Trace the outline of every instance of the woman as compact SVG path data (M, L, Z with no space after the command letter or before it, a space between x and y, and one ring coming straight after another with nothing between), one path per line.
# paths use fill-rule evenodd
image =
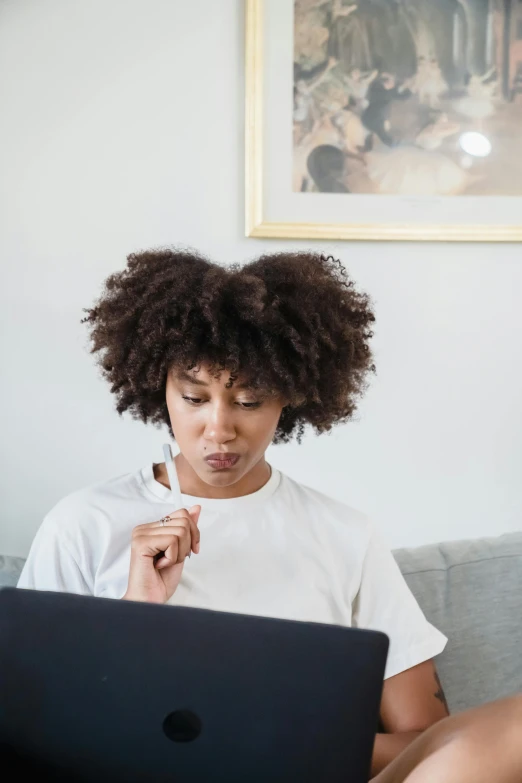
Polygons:
M351 418L373 368L369 344L374 317L368 297L357 291L338 260L310 253L267 255L243 267L222 268L193 253L161 250L130 255L126 269L109 277L104 293L85 319L91 331L92 348L117 400L117 411L157 425L166 425L180 448L175 460L184 508L172 508L166 465L150 463L140 471L76 492L59 502L45 519L35 539L18 586L60 591L380 629L391 639L381 710L382 733L377 738L373 762L374 775L424 730L448 713L432 660L444 647L447 639L427 622L401 575L395 561L365 517L341 503L292 480L268 464L264 455L269 444L301 439L306 424L320 434Z

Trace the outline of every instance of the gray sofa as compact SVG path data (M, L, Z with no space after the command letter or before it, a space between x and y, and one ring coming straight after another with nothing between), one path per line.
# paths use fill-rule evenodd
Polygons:
M449 638L448 647L436 661L451 710L457 711L522 691L522 532L489 539L481 539L426 546L415 549L404 549L395 552L396 559L409 585L429 620ZM0 557L0 586L15 585L24 562L22 558Z

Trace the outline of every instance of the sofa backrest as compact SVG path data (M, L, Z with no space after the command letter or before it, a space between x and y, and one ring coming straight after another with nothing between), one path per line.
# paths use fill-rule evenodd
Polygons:
M412 549L397 550L394 554L407 581L428 619L449 638L447 648L437 660L437 666L452 711L457 711L522 691L522 532L494 538L438 544ZM16 584L25 559L0 556L0 587Z
M513 533L496 538L454 542L398 551L394 553L407 582L429 620L449 638L447 648L437 660L437 667L452 711L458 711L517 692L522 692L522 533Z
M6 556L0 555L0 587L16 586L21 571L25 562L25 558Z

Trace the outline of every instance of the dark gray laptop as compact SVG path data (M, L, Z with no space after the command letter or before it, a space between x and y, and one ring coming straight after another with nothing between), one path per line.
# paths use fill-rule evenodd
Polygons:
M381 695L388 640L384 633L199 610L8 588L0 591L0 722L1 770L33 772L39 780L137 783L142 781L191 783L367 783Z

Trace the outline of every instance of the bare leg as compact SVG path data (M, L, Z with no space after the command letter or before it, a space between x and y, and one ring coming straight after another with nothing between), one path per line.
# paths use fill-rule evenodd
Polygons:
M522 780L522 695L513 698L495 702L486 706L450 717L436 724L418 739L387 768L374 779L374 783L454 783L517 783Z

